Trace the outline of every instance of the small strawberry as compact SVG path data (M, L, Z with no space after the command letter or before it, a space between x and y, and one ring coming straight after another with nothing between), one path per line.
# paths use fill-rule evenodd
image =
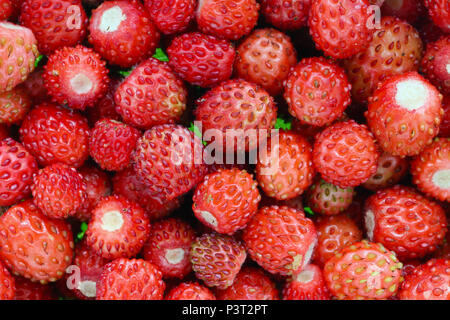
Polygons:
M325 283L324 277L321 269L317 266L313 264L309 264L309 265L305 267L303 271L293 275L288 281L284 287L283 292L283 300L330 300L330 297L328 289Z
M450 95L450 35L444 36L435 42L429 43L422 59L421 64L421 71L430 82L444 95Z
M94 106L87 109L87 117L90 125L94 126L96 122L105 118L114 120L121 121L121 116L117 113L116 108L114 97L116 91L118 87L121 83L122 79L115 77L111 77L106 93Z
M89 26L89 35L88 39L96 51L111 64L117 65L125 68L130 67L152 55L157 47L160 37L159 33L151 21L148 12L140 2L134 1L114 0L116 1L106 1L92 11Z
M203 281L208 287L217 287L224 290L232 284L247 256L244 245L233 237L214 233L202 235L195 240L191 246L190 257L192 268L197 278Z
M328 183L322 179L318 179L309 189L307 199L308 204L313 211L325 215L336 215L347 209L353 201L354 189L349 187L345 188L341 188L330 183Z
M424 16L425 12L425 8L421 0L400 0L402 1L394 0L387 0L382 2L381 11L382 16L394 16L406 21L411 24L416 22L420 18ZM377 1L371 0L370 2L377 5Z
M364 241L358 242L350 245L341 250L325 264L324 270L324 274L327 285L332 295L336 296L340 300L362 300L385 299L395 295L402 280L401 273L402 265L393 253L385 249L382 245Z
M42 103L46 101L50 101L51 100L46 89L44 85L44 81L42 76L44 72L44 68L38 68L28 76L26 80L20 85L26 90L27 94L33 103L33 105L37 105Z
M445 0L424 0L425 5L428 10L429 15L434 23L436 25L442 29L445 33L450 33L450 23L449 25L450 17L450 5L449 1Z
M0 262L0 300L13 300L15 296L16 287L15 284L15 279L9 272L2 262Z
M216 300L216 298L212 292L206 287L195 282L184 282L171 289L165 298L165 300Z
M243 238L250 257L266 270L274 274L287 275L291 275L300 271L308 264L310 260L317 242L317 237L315 228L312 221L304 216L304 212L287 207L270 206L261 208L253 217L247 227L244 231Z
M19 85L14 88L10 91L0 93L0 122L8 125L20 123L23 119L31 107L32 101L25 88Z
M97 288L97 300L162 300L165 288L165 284L162 279L162 274L157 268L150 263L141 259L129 259L121 258L113 261L105 266L100 278Z
M439 129L439 136L442 137L450 137L450 95L446 96L444 96L444 98L442 102L442 107L444 111L444 115Z
M1 21L6 20L13 14L14 10L14 6L13 2L16 0L1 0L0 3L0 19Z
M25 278L20 276L15 276L15 293L14 300L54 300L54 295L52 290L52 286L46 284L42 284L37 282L33 282Z
M145 0L144 2L151 19L159 30L166 35L183 32L187 28L194 17L194 13L196 6L196 0Z
M281 30L296 30L307 25L309 11L312 0L261 0L261 12L264 16L266 21Z
M441 95L428 81L415 72L411 72L392 77L381 83L369 100L368 111L365 113L369 127L377 139L383 150L393 155L403 156L411 156L419 154L427 144L431 143L433 138L438 134L438 130L443 114L443 110L441 107Z

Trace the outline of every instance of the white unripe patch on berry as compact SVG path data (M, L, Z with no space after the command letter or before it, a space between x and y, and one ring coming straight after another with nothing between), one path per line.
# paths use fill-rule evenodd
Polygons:
M418 109L424 106L428 98L428 90L423 82L415 79L410 79L397 83L396 87L397 91L395 97L396 103L401 107L411 111Z
M184 250L181 248L178 248L174 249L167 249L165 253L165 259L171 264L177 264L181 262L184 258L185 254L185 250Z
M314 276L314 271L309 270L305 270L299 273L295 276L295 281L303 283L308 283L313 280Z
M23 27L12 23L5 22L1 22L0 25L0 27L3 27L8 29L17 30L25 30L27 29Z
M95 298L96 296L96 283L95 281L91 281L87 280L85 281L80 281L78 286L78 290L85 296L89 298Z
M70 83L72 88L75 93L80 94L84 94L89 93L93 86L93 84L89 77L87 76L83 73L80 73L71 78Z
M446 65L446 70L449 75L450 75L450 63Z
M365 214L364 220L368 238L371 242L373 240L373 236L375 224L375 218L373 213L371 210L367 210Z
M101 219L102 225L102 229L106 231L112 232L120 229L122 226L124 222L122 215L119 211L109 211L104 214Z
M442 189L450 189L450 169L442 169L444 170L439 170L434 173L432 177L432 180L433 184Z
M317 243L317 239L315 239L315 240L309 247L305 255L303 262L302 269L308 265L312 257L314 250L315 247Z
M209 212L207 211L200 211L201 218L202 217L205 221L206 223L214 227L217 227L218 223L217 219Z
M126 20L126 15L124 15L122 9L118 6L114 6L104 12L101 18L99 28L101 32L106 33L111 32L115 32L119 27L121 23L121 22Z

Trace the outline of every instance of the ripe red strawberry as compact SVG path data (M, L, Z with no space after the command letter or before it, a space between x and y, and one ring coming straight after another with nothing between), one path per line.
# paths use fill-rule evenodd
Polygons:
M344 111L350 103L350 92L351 86L343 69L322 57L314 57L301 60L297 66L291 70L289 76L284 84L284 97L289 105L289 113L305 124L307 124L321 127L330 124L342 115Z
M309 11L312 0L261 0L261 12L264 16L266 21L281 30L295 30L307 25Z
M0 82L0 92L12 90L17 85L25 81L27 77L35 68L35 60L39 54L37 48L37 42L35 37L30 29L7 22L0 22L0 39L2 39L2 48L0 51L0 58L2 62L0 69L0 73L2 76Z
M6 20L13 14L14 10L14 3L13 5L14 0L1 0L0 5L0 19L1 21Z
M450 3L446 0L424 0L424 3L428 10L429 15L434 23L436 25L442 29L445 33L450 33L450 23L449 25L450 17Z
M194 13L196 5L196 0L144 0L145 6L152 20L160 31L165 34L170 34L179 33L187 29L191 21L194 17Z
M365 104L370 96L376 88L378 83L385 80L390 76L417 70L422 56L423 45L418 33L411 25L395 17L382 17L380 21L380 29L375 29L372 40L365 44L365 49L361 52L343 61L342 65L346 69L349 80L352 86L352 99L357 102Z
M111 77L108 88L105 95L92 107L87 109L87 114L88 120L91 126L94 126L96 122L105 118L114 120L121 121L121 116L117 113L114 98L115 93L118 87L121 83L123 79L116 77Z
M14 88L10 91L0 93L0 122L8 125L20 123L23 119L31 107L32 101L29 96L25 88L19 85Z
M49 58L43 74L44 84L53 101L62 104L67 104L70 108L83 110L87 107L93 106L99 99L105 95L109 84L108 70L98 54L89 48L80 45L76 47L65 47L54 52Z
M129 258L135 256L139 253L149 236L150 232L150 222L144 210L135 203L128 200L122 196L114 195L102 199L94 210L85 235L87 244L91 250L106 259Z
M80 43L84 40L88 23L88 19L84 10L81 0L25 0L22 5L20 19L21 25L31 29L38 42L38 48L40 52L47 55L63 47L71 47Z
M421 18L425 15L425 8L421 0L400 0L402 1L394 0L387 0L382 3L381 10L382 16L394 16L406 21L411 24L416 22L420 18ZM376 4L377 1L371 0L371 4Z
M39 281L43 283L56 281L63 276L66 268L71 264L74 246L72 233L69 224L61 220L51 219L46 216L35 206L30 199L12 207L0 217L0 258L13 273L23 276L34 281Z
M251 136L252 129L256 131L255 135L259 135L259 130L269 130L274 127L276 119L276 107L273 98L264 90L258 86L249 82L239 79L224 81L223 83L207 92L204 96L197 100L197 108L194 112L197 120L201 122L203 130L215 129L213 137L205 137L226 148L222 151L219 147L218 152L235 150L242 151L255 149L258 144L258 138ZM226 142L228 136L228 144Z
M388 249L394 251L401 260L420 258L436 250L438 246L443 242L445 234L447 230L447 223L444 211L437 203L427 199L413 190L399 185L392 188L379 191L366 200L365 213L365 221L367 233L369 240L382 243Z
M313 264L309 264L304 270L294 275L288 281L284 287L283 292L283 300L329 300L330 298L329 292L326 286L322 271L319 267Z
M428 44L421 63L421 71L430 82L444 95L450 95L450 35L442 37L437 41Z
M309 189L307 199L308 204L314 212L319 213L325 215L336 215L342 212L348 208L351 204L353 200L354 193L354 189L349 187L345 188L341 188L332 184L328 183L322 179L318 179Z
M231 77L233 69L233 65L236 53L233 44L227 40L223 40L210 35L206 35L199 32L194 32L190 33L186 33L173 39L170 45L167 49L167 53L169 58L169 64L178 75L184 80L194 85L205 87L210 87L215 86Z
M312 147L303 136L293 131L280 131L278 134L278 143L273 144L269 144L266 153L260 153L256 166L256 177L260 186L266 194L279 200L285 200L294 198L300 195L312 184L315 172L313 167L312 158Z
M44 85L44 81L42 76L44 72L44 68L38 68L27 77L27 78L21 85L26 91L33 104L36 105L40 104L51 99L48 95L47 91Z
M442 107L444 111L444 115L439 129L439 136L442 137L450 137L450 95L446 96L444 96L444 98L442 102Z
M450 300L450 260L442 259L431 259L426 263L415 268L410 274L406 275L405 280L403 283L399 292L399 298L402 300Z
M129 166L131 159L131 155L136 145L137 141L140 136L140 132L136 129L128 125L118 121L109 119L103 119L96 123L90 134L89 148L91 157L99 164L102 169L112 171L119 171L124 169Z
M142 255L145 260L150 262L158 268L163 273L163 277L168 278L174 277L182 279L192 271L189 258L189 254L192 243L195 239L195 232L189 224L179 219L170 218L158 221L152 224L150 235L142 251Z
M363 51L366 45L371 39L372 29L368 27L368 22L371 21L372 12L369 8L370 3L366 0L343 0L339 1L323 0L312 1L309 13L309 21L310 33L318 49L324 51L326 55L341 59L349 57Z
M29 112L22 123L20 130L21 141L33 156L34 155L41 166L46 166L58 162L62 162L75 167L80 167L88 157L89 153L88 146L89 128L86 119L77 113L55 105L50 103L43 103Z
M33 282L25 278L20 276L14 277L15 281L15 293L14 300L54 300L54 295L52 291L52 287L50 285L38 283L39 282Z
M411 163L411 172L414 182L422 192L439 200L450 202L450 138L442 138L436 140L422 151Z
M310 260L317 242L317 236L313 223L310 219L306 218L303 212L287 207L270 206L261 208L253 217L247 227L244 231L243 238L250 257L266 270L274 274L287 275L291 275L299 272L308 264Z
M141 259L129 259L121 258L113 261L105 266L97 288L97 300L162 300L165 288L165 284L162 279L162 274L157 268L150 263Z
M324 180L342 188L358 186L364 182L376 172L379 155L374 137L365 125L361 125L352 120L341 122L331 125L321 132L316 138L313 154L313 161L316 169L322 176Z
M9 206L29 196L31 192L31 186L34 176L38 171L37 163L34 157L19 143L10 138L6 138L5 140L0 140L0 206Z
M233 237L214 233L202 235L195 240L191 246L190 257L192 268L197 278L203 281L208 287L216 287L220 289L225 289L232 284L247 256L244 245Z
M15 290L16 292L15 283L15 278L9 273L8 269L4 266L2 262L0 262L0 300L13 300L15 296Z
M205 179L196 188L193 198L193 204L192 208L196 217L204 224L217 232L230 235L241 229L245 228L248 222L258 209L258 204L261 198L257 186L257 184L252 175L243 170L235 169L224 169L205 176Z
M151 21L148 12L140 2L134 0L132 1L117 0L113 1L105 1L92 12L89 25L89 41L93 46L95 51L100 53L100 55L110 63L116 65L123 67L130 67L152 55L157 47L160 37L159 33Z
M199 28L202 32L231 40L237 40L243 36L249 34L256 24L258 19L259 3L255 0L203 0L199 2L196 13L196 20Z
M195 282L184 282L171 289L165 298L165 300L216 300L216 298L212 292L206 287Z
M438 134L438 130L443 114L443 110L441 107L441 99L442 97L435 87L414 71L393 77L381 83L370 99L368 110L365 114L367 119L368 124L383 150L393 155L403 156L411 156L419 154L427 144L431 143L433 138Z
M318 242L315 250L314 261L316 263L321 267L340 250L351 244L362 240L363 236L361 231L353 220L345 214L339 214L341 215L320 217L316 221L315 225L318 237Z
M9 137L9 128L2 124L0 124L0 141L8 137Z
M141 177L149 192L150 192L168 200L172 200L182 195L190 190L202 180L207 171L207 167L203 162L202 156L203 150L203 146L199 138L194 135L190 130L178 125L161 125L153 127L144 133L144 134L138 141L134 155L134 168L137 174Z
M324 274L327 285L331 293L340 300L362 300L385 299L395 295L402 280L401 274L402 264L399 262L394 253L387 250L380 244L371 243L364 240L348 246L341 250L325 264L324 270Z
M178 122L186 107L187 92L182 82L172 71L166 63L153 58L151 58L138 65L124 81L120 84L115 93L116 111L122 116L123 120L127 123L143 129L147 129L153 126L157 125Z

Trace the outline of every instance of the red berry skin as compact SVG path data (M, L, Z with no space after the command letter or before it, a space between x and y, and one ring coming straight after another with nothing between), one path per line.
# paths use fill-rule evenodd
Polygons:
M332 184L328 183L321 179L319 179L309 188L308 192L307 201L310 208L315 212L325 215L336 215L342 212L348 208L351 204L353 200L354 193L355 193L353 188L340 188Z
M32 30L38 42L38 48L41 53L47 55L62 47L71 47L80 43L84 40L88 23L88 19L82 5L81 0L25 0L21 6L20 24Z
M236 53L233 45L230 41L197 32L183 34L173 39L170 45L167 49L167 53L169 58L169 64L178 76L191 84L203 87L211 87L215 86L231 77Z
M206 287L195 282L184 282L171 289L165 298L165 300L216 300L216 298L212 292Z
M63 277L65 270L72 263L73 250L74 246L72 233L69 224L64 221L55 219L51 219L46 216L33 204L30 199L12 207L0 217L0 258L13 273L41 283L53 282ZM36 243L41 243L43 246L37 246Z
M6 20L13 14L14 10L14 3L13 5L14 0L2 0L0 4L0 19L1 21Z
M28 300L26 301L33 300L53 300L55 299L54 295L52 291L52 286L31 281L26 278L19 276L14 277L15 281L15 293L14 300Z
M445 201L450 202L450 138L441 138L436 140L424 149L419 155L415 157L411 164L411 172L414 182L422 192L441 201Z
M10 91L0 93L0 123L3 123L7 125L18 124L20 123L28 112L32 105L32 101L29 96L25 88L19 85L14 88Z
M317 136L314 146L313 155L313 162L317 170L325 181L329 182L342 188L355 187L363 183L376 172L379 155L374 137L365 125L361 125L352 120L349 121L339 122L328 127Z
M195 239L195 231L189 224L179 219L170 218L157 221L152 224L150 235L141 253L144 259L150 262L158 268L163 274L163 278L177 278L182 279L192 271L189 258L189 254L192 243Z
M237 57L235 65L237 77L259 85L269 92L273 96L277 95L282 92L283 88L282 86L283 82L287 77L291 68L297 63L297 54L290 38L285 34L270 27L265 29L257 29L244 39L237 49Z
M450 260L444 259L431 259L426 263L417 267L409 274L405 276L405 280L403 283L399 292L399 298L402 300L450 300Z
M260 4L255 0L204 0L199 2L196 13L196 19L198 27L203 33L214 35L220 38L223 38L231 40L236 40L250 33L257 23Z
M190 23L194 17L194 13L196 5L196 0L172 0L168 1L164 0L145 0L144 2L151 19L158 29L164 34L168 35L181 32L187 29Z
M444 95L450 95L450 72L446 69L449 69L450 53L450 35L444 36L435 42L429 43L423 57L421 64L421 71L430 82Z
M444 115L439 129L439 136L442 137L450 137L450 95L448 96L444 96L444 98L442 102L442 107L444 111Z
M0 141L7 138L8 136L9 138L9 128L2 124L0 124Z
M89 153L88 147L89 129L86 119L77 113L50 103L45 103L36 107L27 114L19 131L22 143L37 160L41 166L45 166L60 162L76 167L80 167L88 157Z
M150 263L141 259L129 259L121 258L113 261L105 266L100 278L97 289L97 300L162 300L165 288L165 284L162 278L162 273L154 266Z
M279 29L284 30L297 30L306 25L312 0L261 0L261 12L267 22Z
M34 157L19 143L10 138L5 139L0 141L0 206L9 206L29 196L31 192L31 183L32 185L34 175L38 172L38 166Z
M441 28L445 33L450 33L450 26L448 22L450 21L450 3L446 0L424 0L425 5L428 10L428 13L435 25Z
M108 88L105 95L97 102L94 106L87 109L87 116L90 126L94 126L97 121L104 119L110 119L114 120L121 121L121 116L117 113L116 109L116 105L114 100L114 96L117 89L123 80L117 77L111 77Z
M48 95L48 93L44 85L44 81L42 76L44 72L44 68L38 68L27 77L27 79L20 85L26 90L27 94L33 103L33 105L37 105L42 103L51 99Z
M151 58L138 65L124 81L119 86L116 91L115 96L116 110L121 116L126 123L142 129L148 129L156 125L174 123L180 120L181 116L186 108L187 92L183 83L172 71L166 63L153 58Z
M31 188L34 199L34 203L39 207L46 216L56 219L65 219L75 214L84 204L87 200L86 188L86 184L81 174L74 168L62 163L57 163L40 170L33 180L33 184Z
M369 9L369 2L366 0L345 0L337 2L329 0L318 0L312 2L309 14L309 21L310 33L318 49L322 50L327 55L339 59L346 58L356 54L364 50L364 48L371 39L372 31L368 26L368 21L371 21L372 10Z
M150 223L147 215L143 209L138 205L121 196L113 195L102 199L94 210L85 235L87 244L91 250L106 259L129 258L136 256L141 250L148 238L150 233Z
M323 276L322 270L317 266L313 264L309 264L304 270L299 273L294 275L288 281L284 287L283 292L283 300L330 300L330 295Z
M232 234L239 230L244 229L251 217L257 212L259 202L261 198L257 186L257 184L252 175L243 170L235 169L224 169L205 176L205 179L196 188L193 198L193 204L192 208L196 217L204 224L217 232L225 234Z
M243 239L250 257L254 260L267 271L274 274L287 275L292 275L302 270L309 262L317 242L317 234L313 223L310 219L306 218L303 212L292 208L286 207L271 206L269 207L263 207L254 215L243 234Z
M417 20L425 15L425 8L421 0L402 0L401 2L394 0L388 0L383 2L381 9L382 16L394 16L406 21L411 24L415 23ZM371 3L376 4L376 1L371 0Z
M438 204L426 198L409 188L398 185L392 188L379 191L367 199L365 207L365 220L367 233L369 240L381 243L388 249L394 251L402 261L410 259L421 258L435 251L439 245L443 242L447 229L447 223L444 211Z
M15 290L16 292L15 283L15 279L9 272L2 262L0 262L0 300L13 300L15 296Z
M194 187L202 180L208 169L204 163L202 158L203 152L203 146L199 138L186 128L179 125L161 125L150 128L138 141L133 159L135 172L141 177L149 192L156 194L165 199L172 200L182 195L190 190Z
M370 128L383 150L393 155L403 157L416 155L422 151L426 145L431 143L433 138L438 134L438 130L443 114L441 103L442 96L428 81L415 72L411 72L392 77L381 83L370 99L368 109L365 114ZM411 97L412 92L417 93Z
M96 51L111 64L126 68L130 67L140 62L153 54L159 42L160 35L156 28L151 21L148 12L140 2L134 1L106 1L93 10L89 25L89 35L88 39Z

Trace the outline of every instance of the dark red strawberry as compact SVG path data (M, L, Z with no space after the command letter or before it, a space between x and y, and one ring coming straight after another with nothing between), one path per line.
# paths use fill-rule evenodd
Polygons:
M20 276L15 276L15 295L14 300L54 300L55 298L52 286L46 284L42 284L37 282L33 282L25 278Z
M450 34L449 36L445 36L434 42L428 44L421 63L421 71L440 92L445 95L450 95Z
M34 105L40 104L51 99L48 94L47 90L44 85L44 81L42 76L44 72L44 68L38 68L28 76L26 80L22 83L22 87L24 87L27 93Z
M444 96L444 98L442 102L442 107L444 111L444 115L439 129L439 136L444 137L450 137L450 95L446 96Z
M7 125L17 124L21 122L31 107L32 101L25 88L20 85L14 88L10 91L0 93L0 123L3 123Z
M171 289L165 298L165 300L216 300L216 298L212 292L206 287L195 282L184 282Z
M355 195L354 189L350 187L346 188L341 188L332 184L328 183L322 179L318 179L309 189L307 197L307 201L309 206L315 212L325 215L335 215L340 213L348 208L352 204L354 193Z
M435 25L441 28L445 33L450 33L450 23L449 25L450 17L450 3L446 0L424 0L424 3L428 10L429 15L433 21Z
M411 24L416 22L420 18L426 15L424 6L422 0L400 0L402 1L394 0L385 0L381 6L381 12L383 16L394 16L406 21ZM376 4L377 1L372 0L369 2Z
M425 44L429 44L428 43L437 41L439 38L445 35L444 31L434 24L432 21L426 20L426 22L421 25L418 29L421 38L424 43Z
M116 77L111 77L108 88L104 97L101 98L94 106L87 109L87 114L88 120L91 126L94 126L97 121L104 119L110 119L114 120L121 121L121 116L117 113L114 98L115 93L118 87L121 83L123 79Z
M307 25L309 11L312 0L261 0L261 12L264 16L267 22L282 30L295 30Z
M2 124L0 124L0 141L8 137L9 137L9 128Z
M182 32L187 28L194 17L194 13L196 6L196 0L144 0L145 6L152 20L160 31L165 34L172 34Z
M288 281L284 287L283 292L283 300L330 300L330 295L323 276L322 270L317 266L313 264L309 264L300 272L294 275Z

